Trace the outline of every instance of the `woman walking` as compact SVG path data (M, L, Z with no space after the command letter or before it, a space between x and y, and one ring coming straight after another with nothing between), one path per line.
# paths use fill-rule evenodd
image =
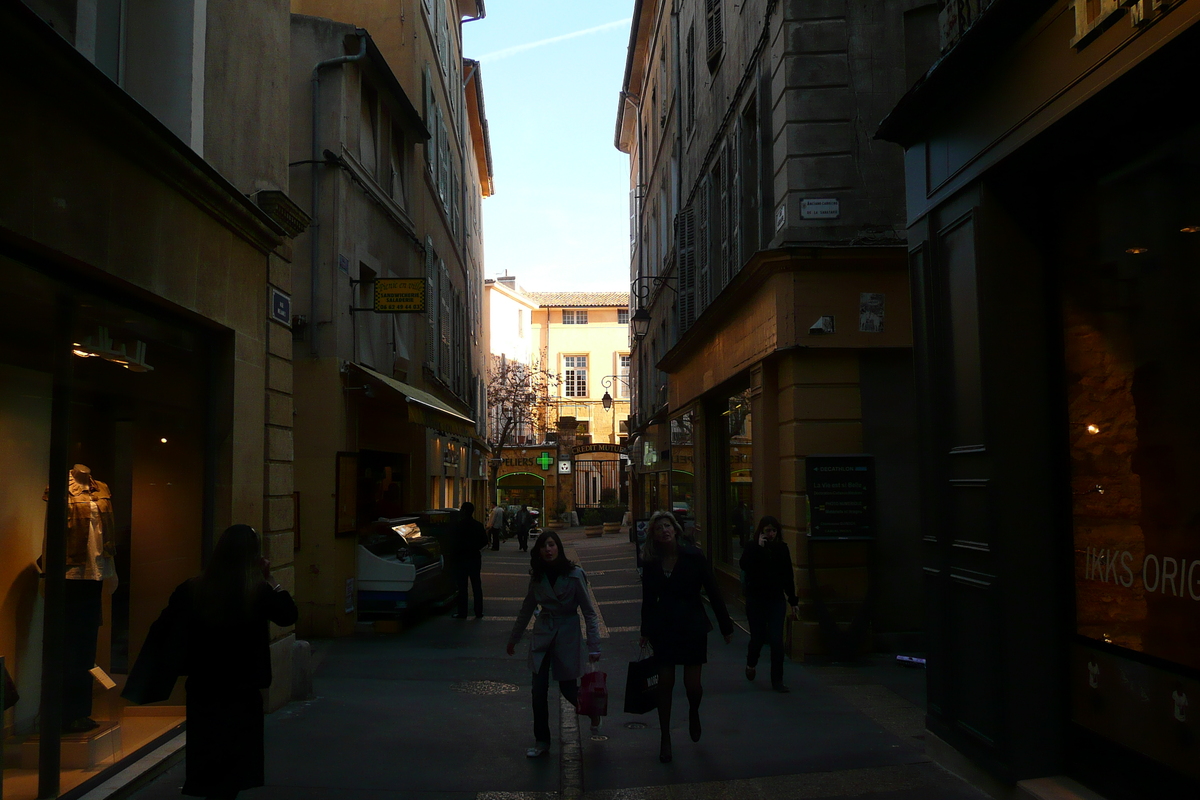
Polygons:
M794 609L798 602L795 589L793 570L789 547L780 537L781 525L775 517L764 515L759 521L752 540L747 543L739 563L745 574L746 610L750 634L745 673L747 679L753 681L756 676L756 667L764 644L769 644L771 657L771 685L775 691L785 693L790 690L783 682L783 632L786 613L785 600Z
M243 790L264 785L264 710L261 690L272 684L268 621L281 626L294 625L299 612L291 596L268 574L269 562L262 558L258 533L248 525L233 525L222 534L202 575L179 585L170 598L168 611L182 626L186 688L187 733L185 795L230 800Z
M556 532L547 530L538 535L532 550L529 587L507 645L507 653L512 656L536 607L542 608L534 624L530 645L529 658L533 679L534 745L526 750L527 757L534 758L546 754L550 746L548 694L551 671L564 697L573 705L577 705L578 679L583 671L583 666L578 611L582 610L586 623L589 660L593 662L600 660L600 637L598 616L589 594L584 570L566 558L561 540ZM591 732L598 733L600 726L600 717L591 717Z
M670 716L677 664L683 666L684 685L689 704L689 733L692 741L699 741L702 732L699 711L703 690L701 682L702 666L707 660L707 634L712 628L700 595L702 589L706 592L727 645L732 641L733 625L707 560L698 548L682 539L682 528L671 513L659 510L649 521L649 533L643 552L643 591L641 645L650 643L659 662L658 691L658 710L661 732L659 760L664 763L671 762Z

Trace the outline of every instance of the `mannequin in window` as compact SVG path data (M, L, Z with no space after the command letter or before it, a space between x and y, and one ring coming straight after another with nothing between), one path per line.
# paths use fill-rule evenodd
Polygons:
M88 466L76 463L70 470L68 483L66 543L66 568L64 629L65 641L63 670L62 719L64 733L86 732L99 726L91 719L93 678L89 671L95 666L98 634L102 619L102 589L104 580L116 577L114 561L115 533L110 490L106 484L94 478Z

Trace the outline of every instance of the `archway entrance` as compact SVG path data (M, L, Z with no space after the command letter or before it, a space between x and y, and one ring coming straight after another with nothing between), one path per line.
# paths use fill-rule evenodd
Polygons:
M502 475L498 480L497 485L499 497L499 504L503 507L514 505L526 505L538 511L542 519L545 519L544 499L545 479L539 475L521 472Z

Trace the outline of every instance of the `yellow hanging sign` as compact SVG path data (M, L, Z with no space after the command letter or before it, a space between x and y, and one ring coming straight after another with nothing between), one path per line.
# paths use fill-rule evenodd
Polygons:
M426 309L425 301L426 293L425 278L377 278L374 282L374 311L390 313L424 313Z

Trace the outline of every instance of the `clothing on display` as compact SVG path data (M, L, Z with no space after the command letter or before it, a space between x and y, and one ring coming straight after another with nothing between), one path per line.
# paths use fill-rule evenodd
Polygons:
M66 543L66 584L64 590L65 619L66 623L63 662L62 725L66 732L83 732L99 726L92 718L92 677L90 670L96 665L97 641L103 618L103 580L116 577L114 558L115 534L111 492L106 484L94 478L86 465L76 464L69 471L68 484Z

